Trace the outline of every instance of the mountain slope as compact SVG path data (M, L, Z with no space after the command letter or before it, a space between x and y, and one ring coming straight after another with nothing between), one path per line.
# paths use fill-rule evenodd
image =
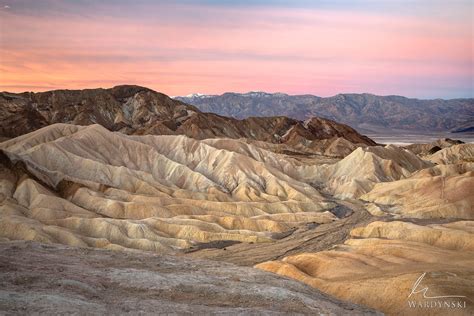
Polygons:
M378 96L370 94L339 94L335 96L325 98L309 95L296 95L292 96L280 93L272 94L260 92L253 92L245 94L229 93L213 96L203 96L177 97L177 99L196 106L202 111L240 118L255 116L269 116L282 115L302 120L317 116L337 121L351 126L359 130L398 129L406 129L422 131L449 131L454 129L465 130L469 127L474 126L474 99L428 100L411 99L399 96Z

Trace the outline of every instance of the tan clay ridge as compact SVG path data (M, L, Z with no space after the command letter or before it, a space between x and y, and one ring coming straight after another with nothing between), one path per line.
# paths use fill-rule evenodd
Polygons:
M449 309L449 315L470 315L474 310L474 230L474 221L460 221L447 224L437 224L422 226L410 223L409 222L374 222L364 227L354 229L351 233L352 238L332 250L313 253L304 253L287 257L279 261L271 261L256 265L257 268L294 278L341 299L372 307L391 315L446 315L446 309L421 309L411 308L408 304L409 296L418 278L426 273L420 288L416 288L411 300L424 301L423 293L416 291L428 287L429 293L425 296L447 296L451 295L464 296L460 298L444 298L451 301L461 300L466 302L466 308Z

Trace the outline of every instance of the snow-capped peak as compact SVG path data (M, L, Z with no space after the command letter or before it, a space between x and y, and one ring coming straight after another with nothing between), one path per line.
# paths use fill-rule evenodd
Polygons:
M192 93L187 95L184 97L191 98L200 97L205 96L205 94L199 93Z
M214 96L215 95L210 95L199 93L193 93L183 96L175 96L171 98L186 98L190 99L195 98L206 98Z

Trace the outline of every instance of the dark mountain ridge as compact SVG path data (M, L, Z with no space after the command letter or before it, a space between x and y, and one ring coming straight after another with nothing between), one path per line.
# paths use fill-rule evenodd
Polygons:
M244 138L275 143L306 143L316 140L343 138L355 144L375 145L374 141L358 133L350 127L330 120L313 117L304 122L283 116L263 117L252 117L240 120L211 113L204 113L195 107L169 97L163 94L144 87L125 85L107 89L59 90L35 93L29 92L16 94L6 92L0 93L0 137L7 138L15 137L54 123L67 123L79 125L99 124L110 130L134 135L151 134L185 135L197 139L220 137L235 138Z

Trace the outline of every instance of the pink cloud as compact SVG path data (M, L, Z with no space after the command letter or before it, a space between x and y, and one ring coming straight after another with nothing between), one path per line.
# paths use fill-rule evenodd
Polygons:
M143 18L83 16L55 16L45 19L41 16L25 15L20 17L13 12L0 12L2 28L0 40L0 63L1 67L0 88L12 91L23 91L26 87L84 88L129 83L145 85L171 95L186 94L192 92L221 93L227 91L263 90L328 95L347 91L416 95L424 89L428 92L446 85L446 79L453 85L459 84L469 85L465 78L472 80L472 35L464 21L441 21L402 16L383 17L372 14L307 10L285 11L281 9L258 11L213 8L201 21L195 19L190 22L179 19L162 21L158 18ZM210 15L220 16L217 20L205 20Z

